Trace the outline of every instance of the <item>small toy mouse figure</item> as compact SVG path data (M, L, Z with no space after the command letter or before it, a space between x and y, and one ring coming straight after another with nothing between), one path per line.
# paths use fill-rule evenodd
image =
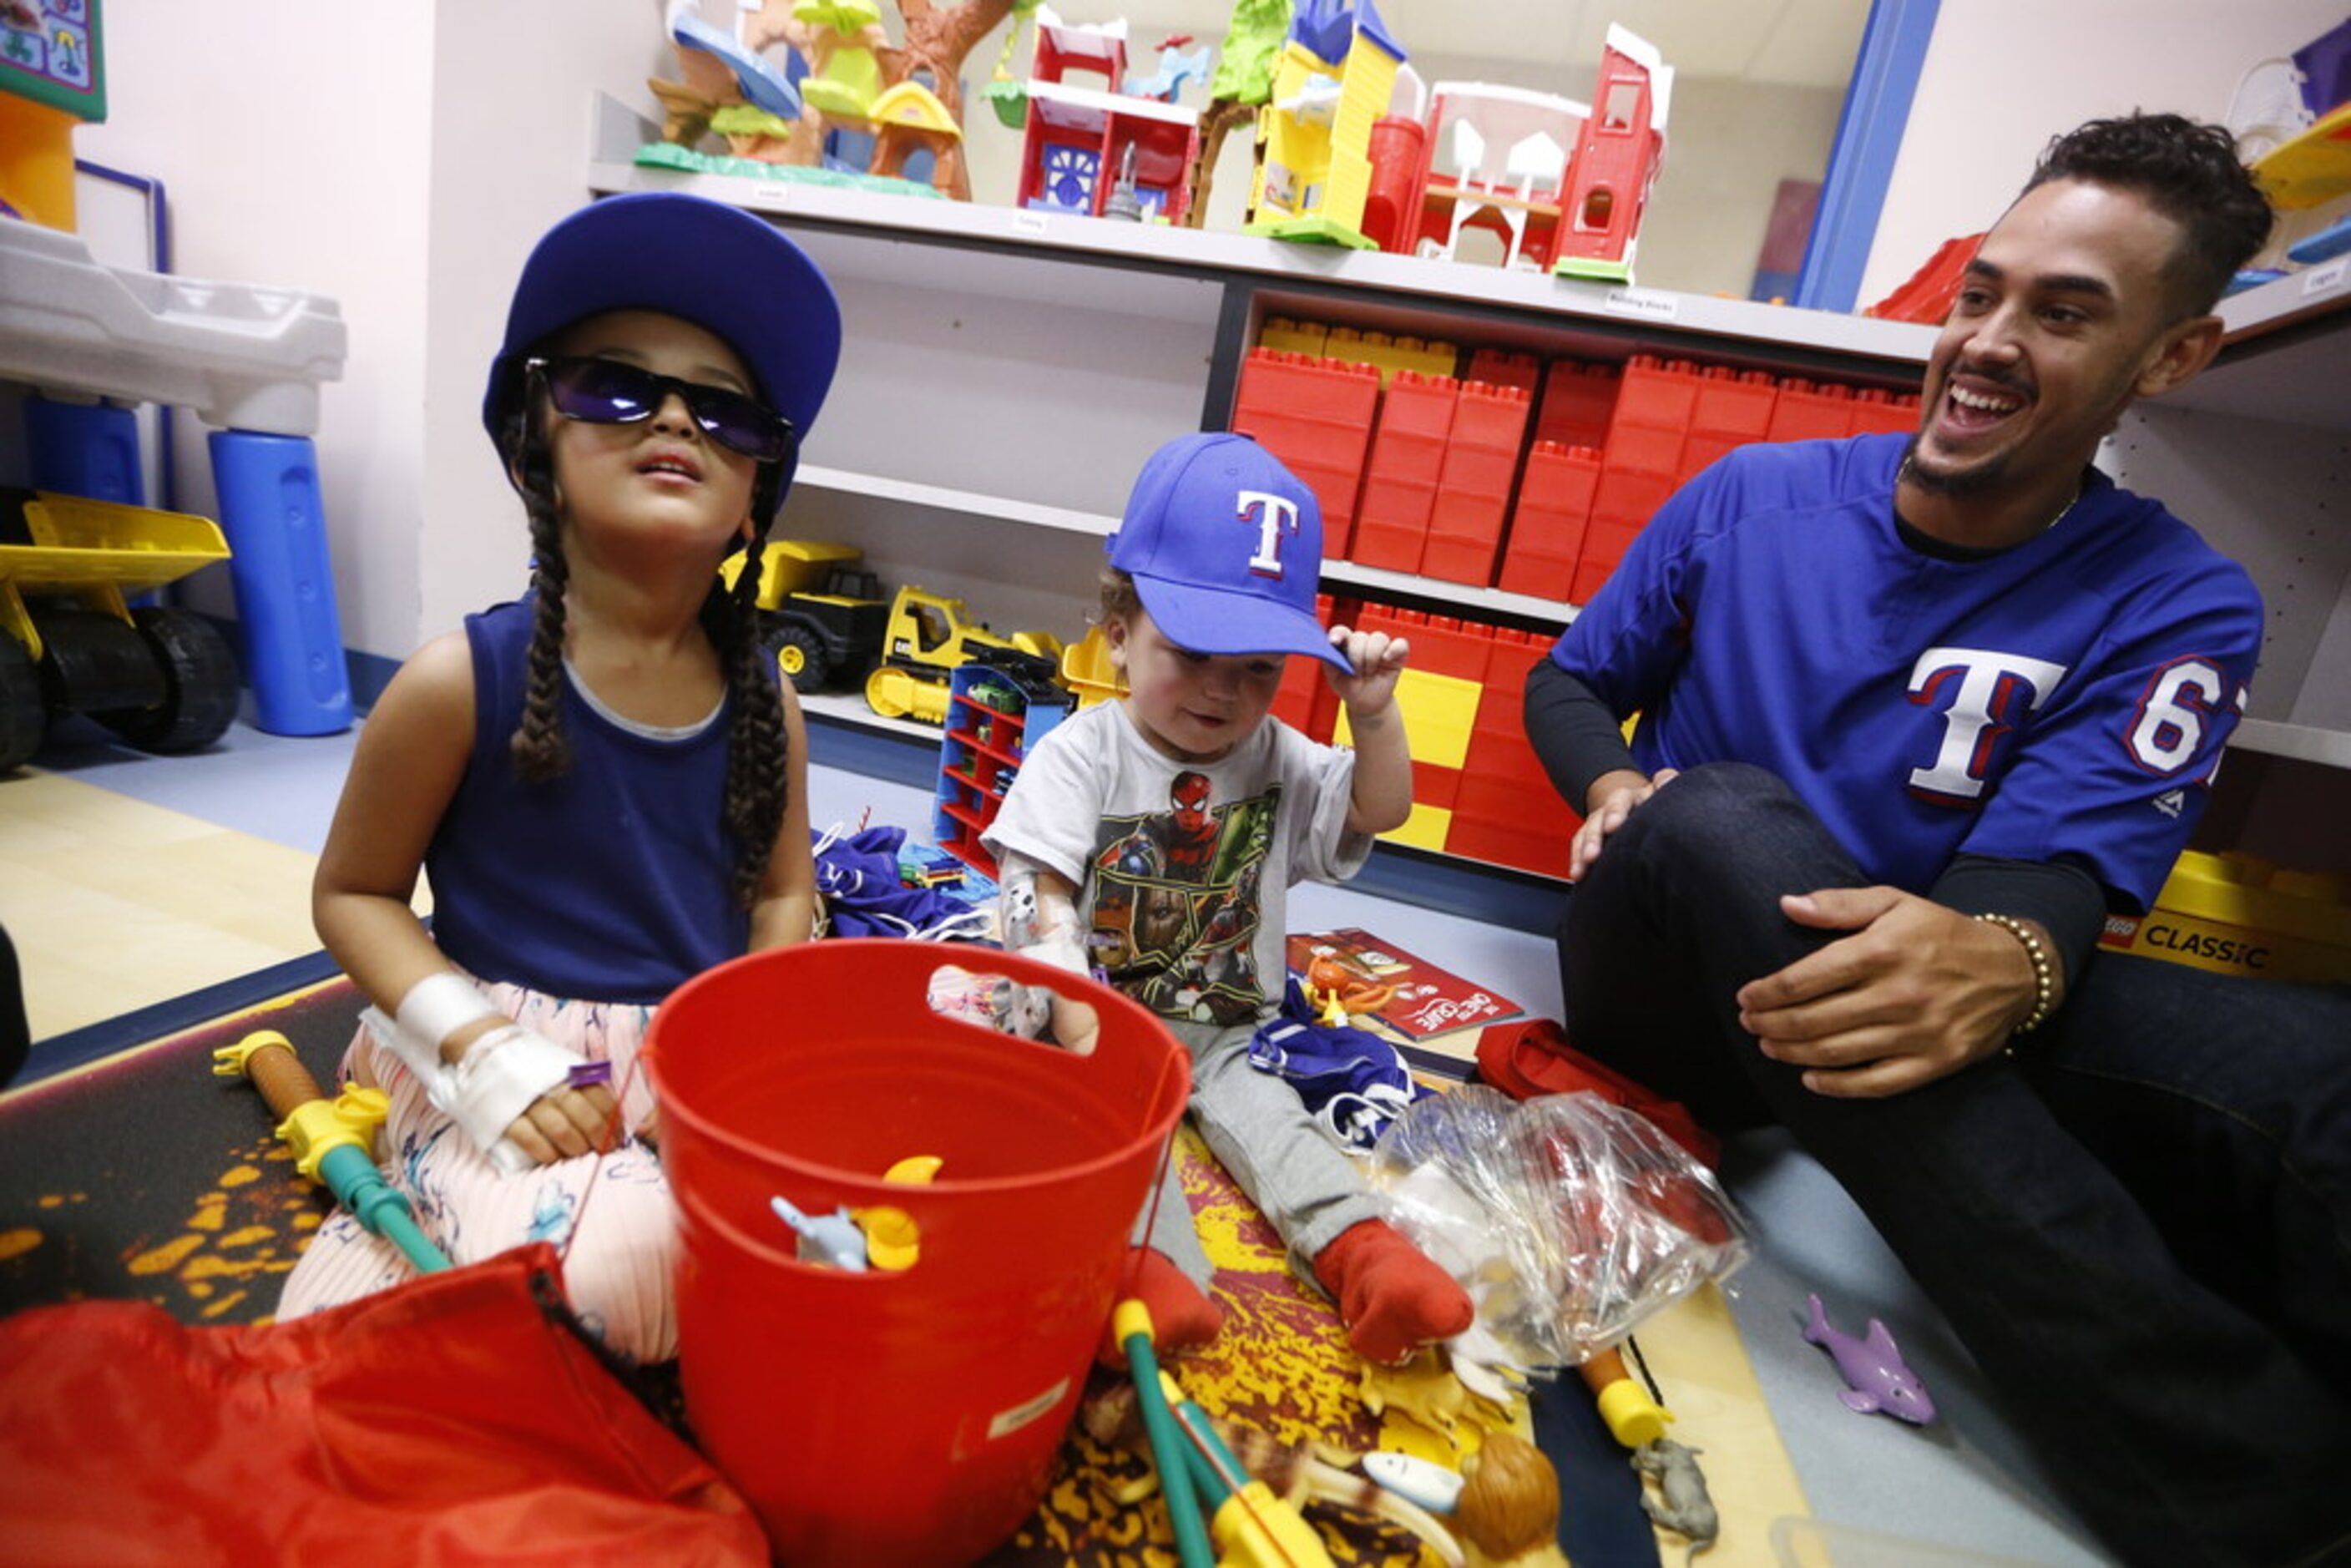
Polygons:
M1645 1475L1656 1477L1660 1488L1656 1495L1644 1491L1641 1505L1655 1525L1682 1534L1689 1543L1686 1561L1714 1543L1719 1530L1719 1517L1696 1458L1699 1451L1669 1438L1659 1437L1635 1449L1630 1462Z
M1808 1295L1810 1313L1803 1338L1826 1349L1849 1386L1838 1398L1849 1408L1863 1414L1882 1412L1914 1425L1924 1426L1936 1420L1936 1409L1920 1379L1904 1362L1893 1337L1879 1320L1870 1319L1864 1338L1857 1340L1829 1324L1819 1295Z

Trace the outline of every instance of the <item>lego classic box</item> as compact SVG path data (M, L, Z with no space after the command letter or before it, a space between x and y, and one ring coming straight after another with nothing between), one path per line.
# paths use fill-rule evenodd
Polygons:
M2101 939L2102 947L2223 973L2288 981L2351 982L2351 906L2344 904L2342 878L2279 869L2252 856L2189 851L2176 863L2152 910L2143 916L2109 915Z

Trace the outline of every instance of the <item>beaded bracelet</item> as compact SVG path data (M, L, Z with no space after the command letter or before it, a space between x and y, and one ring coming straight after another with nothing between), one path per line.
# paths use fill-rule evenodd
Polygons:
M2023 946L2033 970L2035 992L2033 1006L2028 1016L2011 1031L2013 1038L2032 1032L2044 1021L2052 1009L2054 995L2054 977L2047 948L2038 935L2023 922L2008 915L1986 913L1973 916L1980 921L1996 925L2015 937Z

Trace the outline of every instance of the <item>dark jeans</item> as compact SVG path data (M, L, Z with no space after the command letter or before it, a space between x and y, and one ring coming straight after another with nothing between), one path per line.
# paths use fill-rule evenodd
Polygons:
M2333 990L2229 978L2149 959L2095 959L2060 1012L2018 1049L1906 1094L1874 1100L1834 1100L1805 1091L1794 1068L1768 1061L1738 1026L1732 993L1834 938L1794 925L1778 910L1780 894L1865 883L1852 859L1775 776L1738 764L1685 772L1633 814L1568 901L1559 936L1565 1019L1576 1045L1685 1104L1719 1132L1776 1120L1844 1186L1965 1343L2010 1416L2105 1542L2132 1565L2351 1563L2351 998Z

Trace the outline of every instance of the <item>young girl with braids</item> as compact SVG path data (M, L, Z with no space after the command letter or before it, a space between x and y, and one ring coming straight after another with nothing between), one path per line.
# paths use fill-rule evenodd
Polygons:
M364 726L314 884L314 920L326 947L373 1003L344 1062L348 1078L388 1092L382 1165L440 1247L461 1264L538 1239L560 1245L572 1306L613 1350L643 1361L675 1354L670 1278L676 1247L669 1196L649 1143L655 1107L636 1055L651 1010L681 982L729 956L809 938L815 912L801 715L754 632L759 554L839 356L840 316L828 283L799 247L756 217L682 193L642 193L592 204L553 227L526 261L488 383L484 419L530 520L531 590L423 647L392 681ZM395 1283L414 1271L394 1249L340 1215L327 1222L288 1279L277 1315L286 1320ZM434 895L430 935L409 906L420 869ZM729 591L718 567L741 547L750 560Z

